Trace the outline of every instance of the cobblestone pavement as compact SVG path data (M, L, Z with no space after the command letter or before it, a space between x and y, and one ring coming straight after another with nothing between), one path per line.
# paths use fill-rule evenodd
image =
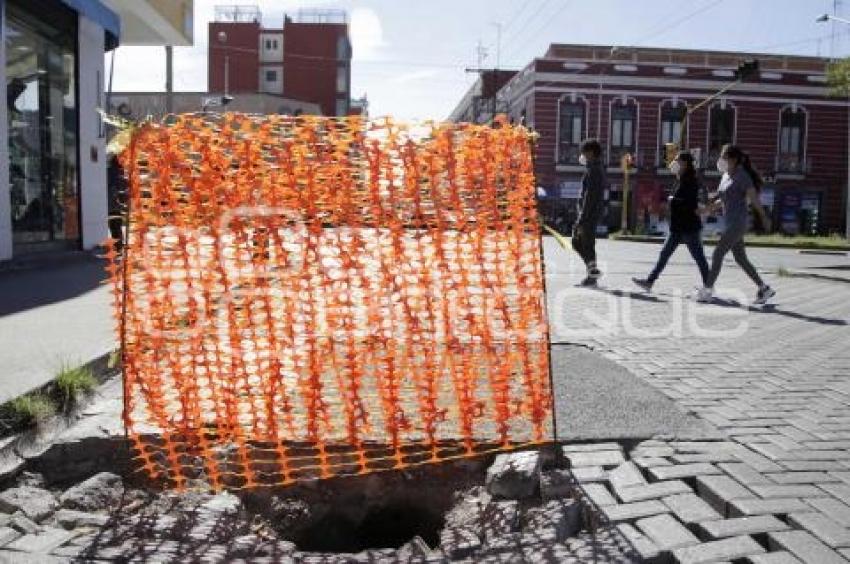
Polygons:
M651 295L636 291L629 277L647 275L660 247L653 245L601 242L598 249L606 277L600 290L574 288L582 273L575 260L550 241L546 241L548 290L553 342L581 344L617 362L688 410L715 425L725 440L679 441L661 436L635 444L622 453L618 443L567 446L569 460L589 495L646 558L690 563L724 561L829 563L850 561L850 285L844 282L777 275L779 271L801 273L844 271L850 263L846 256L803 255L791 250L750 250L752 260L779 293L770 307L749 307L756 289L730 260L721 274L715 304L699 304L684 296L697 281L697 272L685 250L679 250Z

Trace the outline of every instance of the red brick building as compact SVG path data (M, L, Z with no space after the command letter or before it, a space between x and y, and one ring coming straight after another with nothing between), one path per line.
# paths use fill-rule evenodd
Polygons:
M687 120L683 146L700 151L706 189L714 190L720 178L714 167L721 145L734 141L751 154L754 163L767 179L761 198L772 214L776 228L786 232L843 232L848 188L848 103L828 95L824 77L827 58L643 48L624 48L552 44L543 57L534 59L497 92L498 103L517 121L522 120L540 134L534 162L539 183L550 197L575 199L583 169L578 164L578 146L585 137L597 137L603 145L610 183L608 224L611 229L620 229L623 176L619 161L625 152L635 156L631 172L630 227L647 226L653 231L666 215L666 192L673 180L664 165L664 143L679 140L686 107L695 105L733 80L736 67L746 59L758 59L760 71L710 104L692 113ZM452 115L463 115L466 99Z
M267 93L319 104L324 115L347 115L350 103L351 51L346 12L339 10L301 10L294 16L286 15L281 28L264 28L258 8L242 6L217 7L215 21L209 23L208 72L208 88L209 92L250 93Z

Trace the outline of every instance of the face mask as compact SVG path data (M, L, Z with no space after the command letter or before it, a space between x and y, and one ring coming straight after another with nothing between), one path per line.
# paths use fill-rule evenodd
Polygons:
M724 158L720 158L717 162L717 168L720 173L724 173L728 172L728 160Z
M579 156L579 164L582 166L586 166L588 161L587 160L586 156L583 154Z
M669 170L675 175L679 174L681 170L681 166L679 162L680 161L673 161L669 166Z

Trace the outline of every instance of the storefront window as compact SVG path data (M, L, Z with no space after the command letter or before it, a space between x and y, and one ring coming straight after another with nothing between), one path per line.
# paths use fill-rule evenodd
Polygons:
M56 5L42 6L40 2L6 2L6 65L10 192L13 230L13 244L20 250L32 246L75 246L80 238L77 160L76 31L75 13Z

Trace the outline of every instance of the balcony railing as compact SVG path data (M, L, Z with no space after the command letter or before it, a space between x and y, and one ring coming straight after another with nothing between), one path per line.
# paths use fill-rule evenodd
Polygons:
M261 22L262 16L258 5L217 5L215 8L215 22L248 23Z
M347 24L348 20L347 11L340 9L300 9L294 17L290 16L291 20L296 23L315 24Z

